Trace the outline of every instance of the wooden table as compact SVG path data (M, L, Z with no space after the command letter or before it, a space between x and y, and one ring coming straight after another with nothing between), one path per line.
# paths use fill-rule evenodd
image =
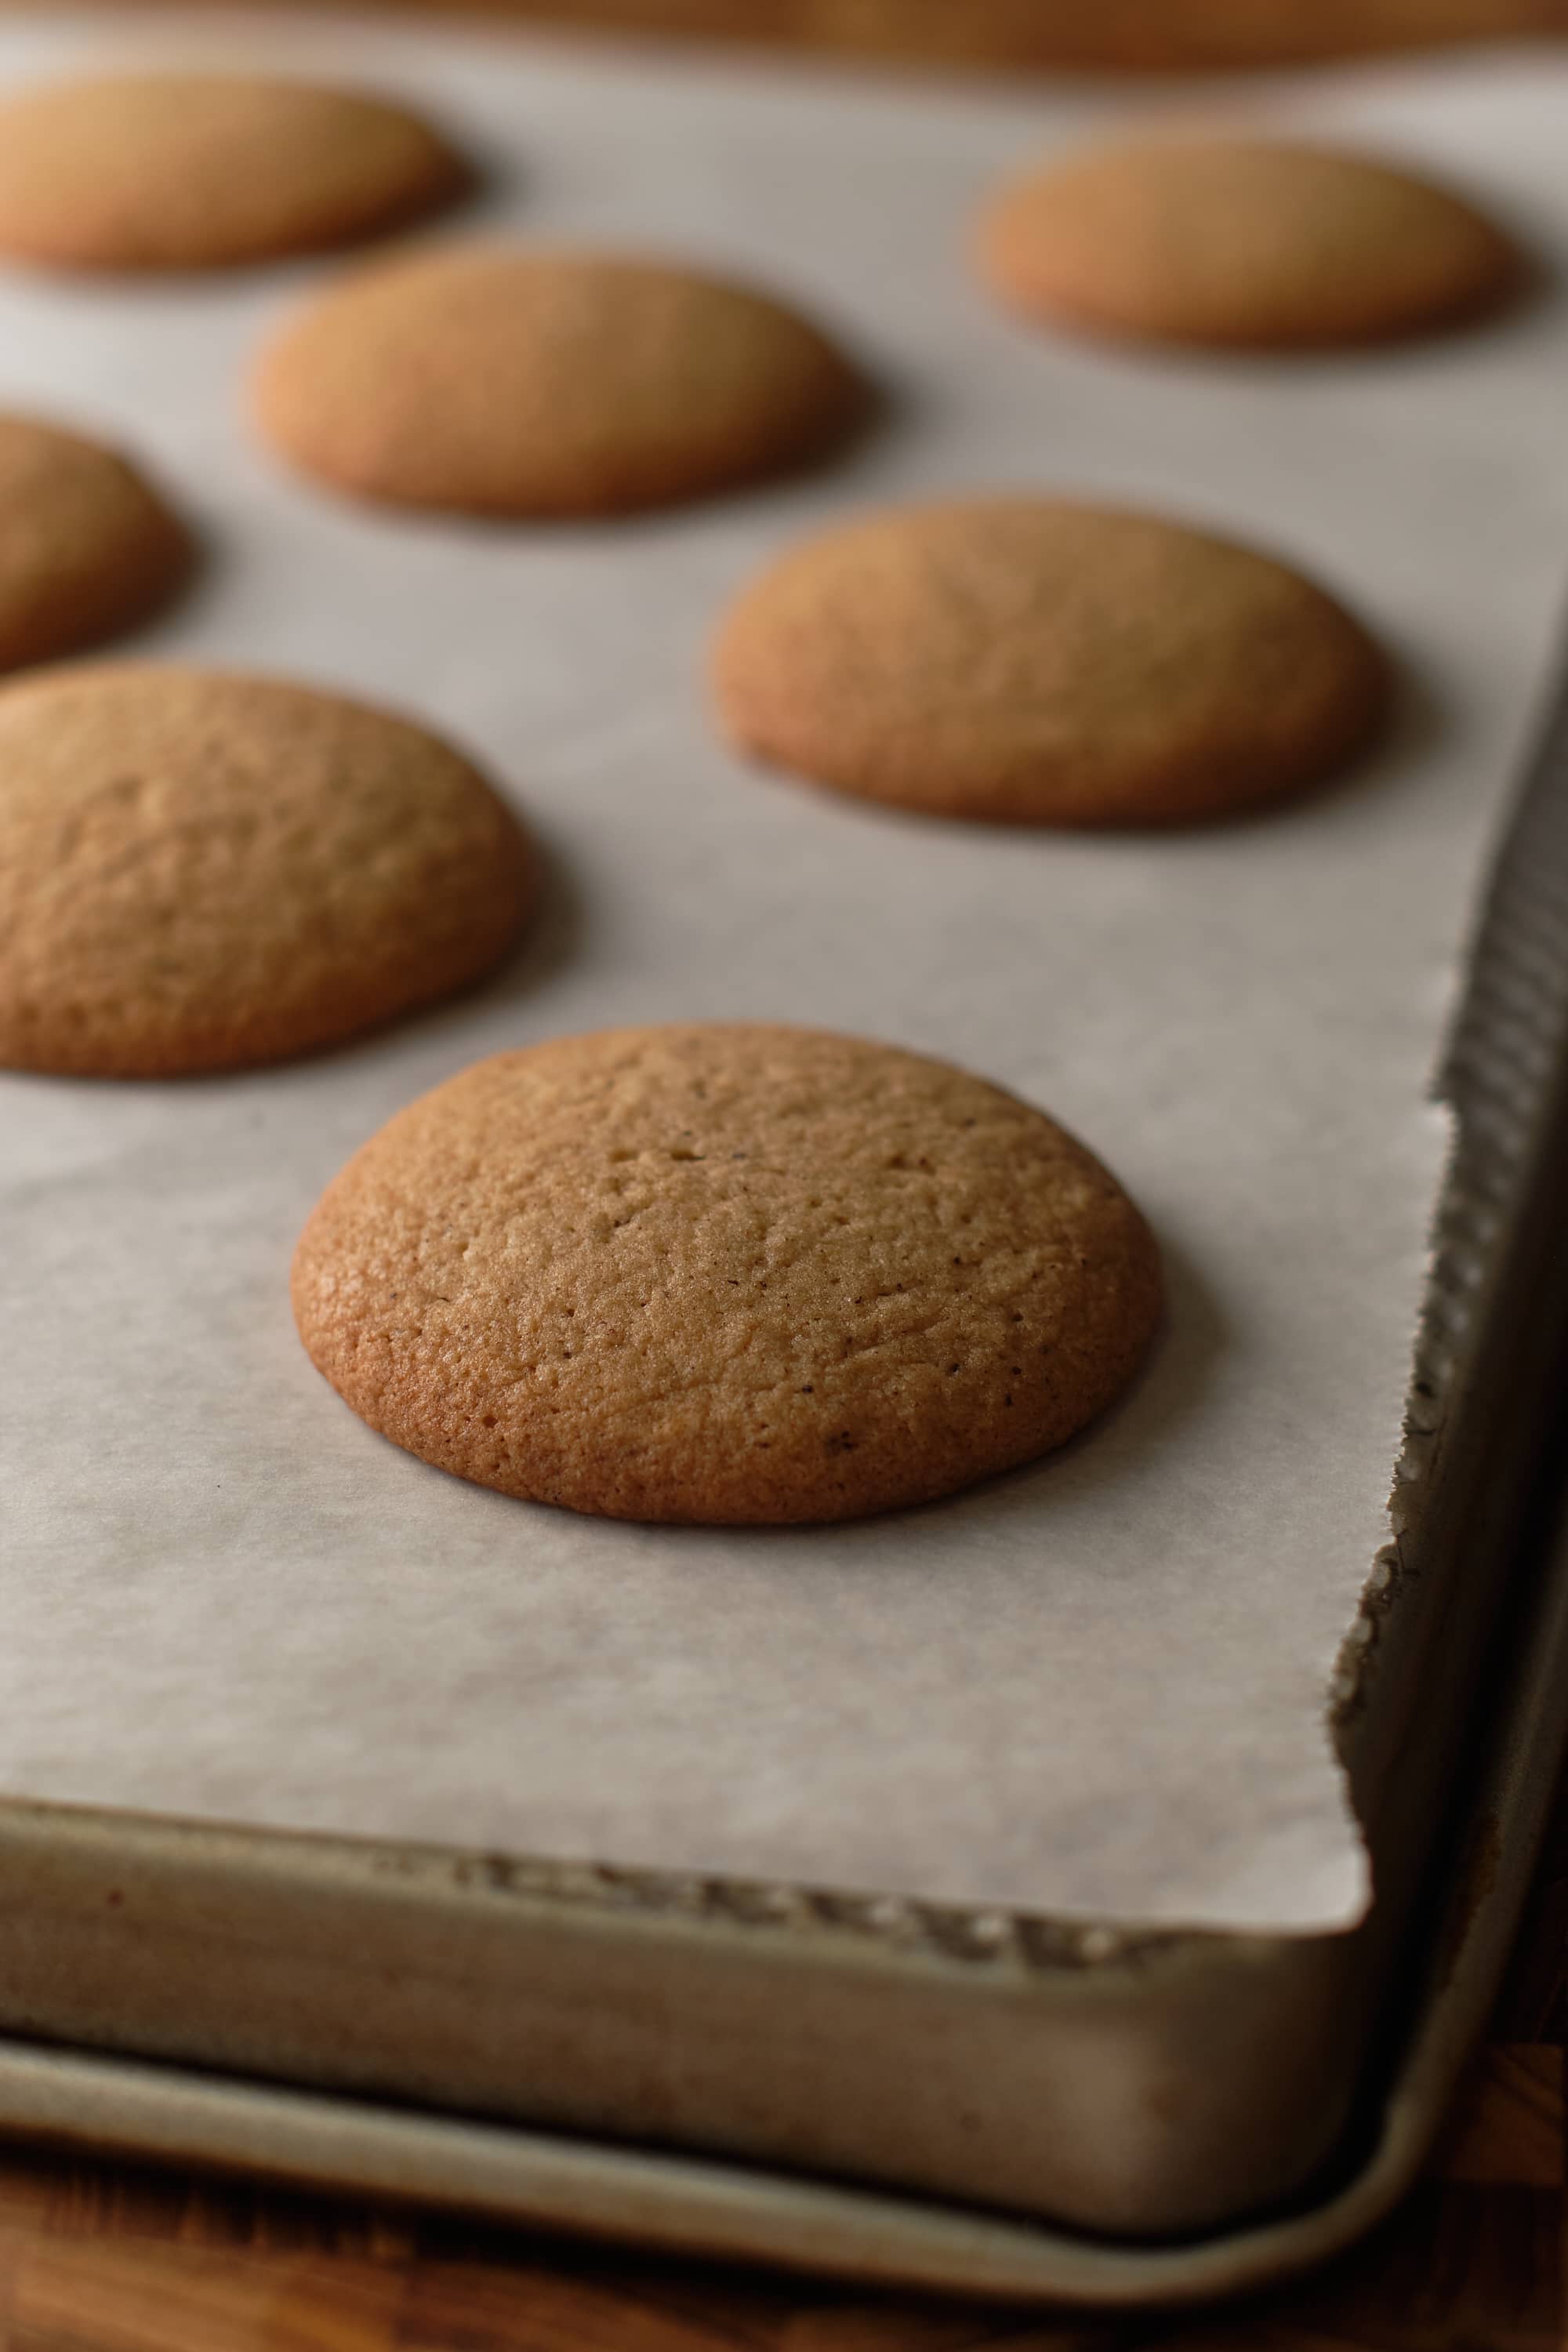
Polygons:
M1468 42L1498 41L1568 33L1568 0L381 0L416 15L535 20L577 30L668 34L907 61L924 67L1036 71L1184 72L1277 66Z
M0 2352L1121 2352L1155 2345L1170 2352L1558 2352L1568 2347L1563 2250L1568 2184L1563 2075L1568 2032L1568 1785L1566 1781L1493 2032L1428 2177L1388 2227L1327 2273L1265 2301L1199 2316L1111 2323L874 2297L840 2286L712 2271L604 2250L552 2246L515 2233L133 2168L13 2152L0 2155Z

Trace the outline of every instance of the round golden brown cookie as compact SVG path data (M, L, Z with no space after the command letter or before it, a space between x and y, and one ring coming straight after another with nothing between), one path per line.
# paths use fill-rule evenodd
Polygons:
M625 1029L560 1040L483 1060L393 1118L331 1182L304 1229L292 1270L295 1318L315 1365L370 1426L442 1469L511 1494L611 1517L690 1523L773 1524L850 1518L946 1495L1058 1445L1115 1399L1140 1363L1161 1311L1159 1257L1144 1221L1109 1173L1055 1123L1013 1096L949 1066L885 1046L795 1028L719 1024Z
M31 417L0 414L0 669L16 668L91 645L148 616L182 583L193 562L193 546L178 520L132 466L109 448Z
M455 990L490 969L516 940L534 888L533 856L515 820L471 766L437 739L404 720L324 694L270 680L157 666L60 669L0 688L0 1064L38 1070L107 1076L173 1075L268 1062L325 1046Z
M460 192L468 177L459 159L427 125L398 105L349 90L237 74L172 72L121 75L48 85L25 91L0 108L0 253L53 267L115 270L192 269L240 264L334 246L392 227L431 210Z
M1400 337L1469 316L1498 303L1521 282L1521 260L1510 240L1468 205L1433 183L1348 152L1259 140L1165 136L1130 140L1094 150L1017 181L995 199L982 221L977 252L984 275L1005 301L1026 313L1106 335L1189 344L1285 349L1357 344Z
M777 562L732 604L716 644L715 684L721 721L739 748L844 792L931 813L994 822L1084 826L1171 824L1221 817L1310 785L1363 745L1383 716L1390 682L1384 658L1358 624L1317 586L1286 566L1232 542L1131 513L1016 497L886 511L812 539Z
M258 386L258 415L266 436L296 465L342 489L396 504L508 516L574 516L630 510L702 496L792 466L823 451L849 430L865 405L861 382L830 341L799 316L755 291L680 268L595 253L475 246L396 257L361 270L320 299L265 352Z

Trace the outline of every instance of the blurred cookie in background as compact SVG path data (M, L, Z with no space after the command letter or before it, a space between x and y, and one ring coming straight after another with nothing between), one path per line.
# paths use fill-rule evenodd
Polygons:
M132 464L106 446L33 416L0 413L0 671L44 662L97 643L151 616L183 585L195 565L195 548L184 525Z
M162 71L81 79L26 89L0 106L0 254L52 268L107 271L201 270L341 246L405 224L450 202L470 184L469 168L437 131L398 103L353 90L252 75Z
M1447 327L1496 308L1519 290L1527 276L1523 257L1507 236L1466 201L1424 177L1346 151L1256 138L1157 134L1108 143L1038 170L1005 187L983 215L975 247L987 284L1016 312L1087 333L1146 341L1284 351L1375 343Z
M265 437L294 465L339 489L391 504L512 518L563 518L618 513L698 499L824 456L865 417L870 402L863 379L831 341L794 310L749 287L659 261L596 252L483 244L390 257L355 272L319 298L264 352L256 389L257 416Z
M786 552L736 598L714 647L714 686L721 727L739 749L841 792L943 816L1037 826L1160 826L1224 818L1304 789L1333 772L1373 737L1390 699L1389 665L1359 622L1299 571L1246 546L1148 515L1021 496L883 510L826 531Z

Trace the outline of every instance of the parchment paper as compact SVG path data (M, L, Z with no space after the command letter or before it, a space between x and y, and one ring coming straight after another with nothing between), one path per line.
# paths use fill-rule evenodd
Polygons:
M1485 331L1348 362L1237 362L1101 353L1009 324L965 274L966 222L996 172L1126 110L1127 92L924 82L470 33L240 19L95 20L56 13L0 26L2 79L128 53L343 70L416 93L498 167L472 224L616 241L735 265L799 296L854 342L891 389L887 427L836 474L630 527L495 530L355 512L281 475L247 431L239 383L258 338L331 264L170 285L0 280L0 395L120 436L157 462L211 542L200 592L135 650L287 672L405 706L454 733L519 797L556 860L552 908L522 961L478 997L324 1060L228 1081L167 1085L2 1080L5 1499L0 1787L33 1796L1153 1920L1313 1928L1351 1921L1366 1899L1364 1863L1321 1725L1326 1677L1384 1527L1442 1122L1424 1098L1479 868L1539 694L1568 561L1568 308L1557 293ZM1168 1255L1173 1307L1158 1357L1125 1406L1065 1454L942 1507L834 1532L690 1533L597 1524L463 1486L381 1443L332 1398L296 1343L284 1286L292 1241L321 1184L395 1107L491 1049L609 1022L721 1014L832 1024L950 1055L1041 1101L1106 1156L1153 1218ZM1353 780L1288 813L1181 839L1030 838L895 818L746 772L719 746L705 717L700 656L715 609L772 549L826 517L881 499L1013 484L1115 496L1249 535L1317 569L1398 648L1412 679L1396 740ZM1568 66L1502 56L1240 86L1203 101L1368 140L1450 173L1559 257L1568 248Z

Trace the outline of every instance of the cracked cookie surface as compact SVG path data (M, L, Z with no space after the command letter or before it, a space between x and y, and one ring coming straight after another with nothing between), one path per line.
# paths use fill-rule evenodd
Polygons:
M496 964L516 940L535 891L535 857L516 819L466 759L404 719L275 679L158 666L103 665L51 671L0 688L0 1064L49 1072L110 1076L169 1076L277 1060L331 1045L456 990Z
M850 1518L946 1495L1058 1446L1112 1402L1134 1372L1158 1320L1162 1283L1154 1241L1126 1193L1084 1148L1029 1104L949 1065L847 1036L776 1026L715 1024L615 1030L555 1041L485 1059L397 1114L333 1180L300 1236L291 1283L297 1323L312 1361L364 1422L410 1452L478 1484L596 1515L652 1521L771 1525Z

